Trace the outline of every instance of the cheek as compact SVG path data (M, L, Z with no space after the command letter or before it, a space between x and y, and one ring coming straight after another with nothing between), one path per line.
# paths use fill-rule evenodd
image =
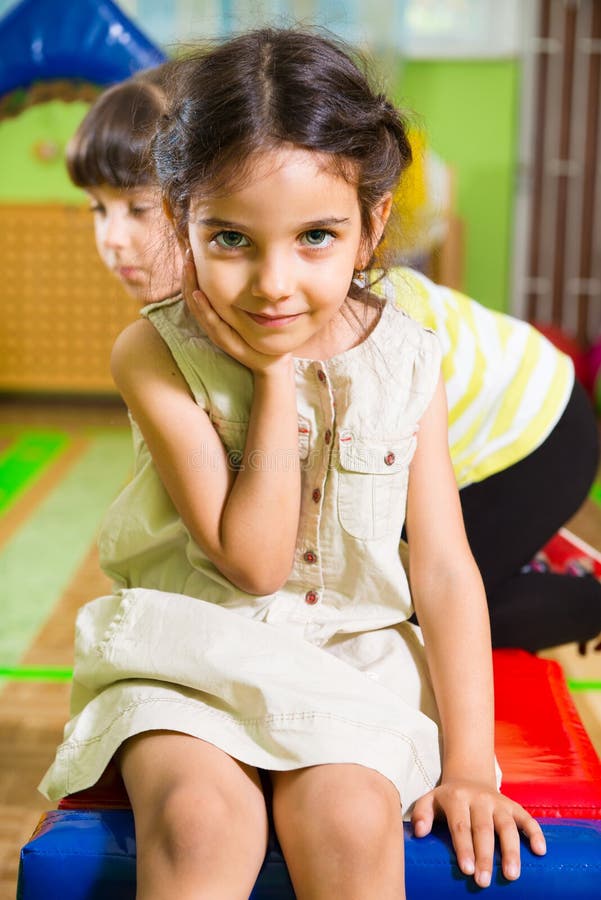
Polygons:
M326 299L326 305L335 298L344 300L346 296L352 280L354 276L355 266L355 258L346 254L337 259L330 265L324 268L316 276L314 282L314 288L319 287L319 294Z
M244 276L243 267L219 260L198 258L195 254L195 265L199 287L213 302L226 304L233 302L240 293L244 291L246 283Z
M134 231L132 230L129 235L131 248L141 261L150 262L154 268L159 264L162 257L162 249L161 242L151 229L141 228Z
M104 243L104 237L106 228L103 222L95 219L94 224L94 233L97 250L101 257L103 257L105 252Z

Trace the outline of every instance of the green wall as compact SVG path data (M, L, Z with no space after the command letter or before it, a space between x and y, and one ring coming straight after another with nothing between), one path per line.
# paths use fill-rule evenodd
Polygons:
M505 311L510 309L510 262L517 148L519 65L517 61L446 61L407 61L403 67L396 100L422 117L433 150L455 167L458 211L466 225L466 262L465 291L488 306Z
M82 192L71 184L65 170L64 153L67 142L76 129L90 105L82 101L66 102L55 100L32 106L15 117L0 121L0 202L63 202L81 203L83 199ZM61 151L55 159L42 161L36 157L35 150L37 143L44 141L53 141Z

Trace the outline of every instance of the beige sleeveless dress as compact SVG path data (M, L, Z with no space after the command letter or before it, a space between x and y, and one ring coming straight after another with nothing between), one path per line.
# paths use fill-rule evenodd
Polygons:
M425 662L420 630L407 621L413 609L399 548L406 503L408 469L416 444L419 420L430 402L439 375L440 353L437 337L387 301L377 324L364 343L326 361L296 360L299 451L302 463L301 516L294 567L284 588L269 596L248 595L230 583L193 542L163 487L136 423L132 421L135 452L134 477L109 510L100 537L101 563L115 583L113 593L86 604L78 615L71 717L54 762L39 787L52 800L95 784L120 744L134 734L155 729L177 730L207 740L242 762L268 770L288 770L325 763L357 763L379 771L396 785L405 811L441 777L436 707ZM199 406L207 411L234 464L240 464L252 398L252 373L209 342L178 298L148 307L143 311L167 343ZM270 553L268 543L256 552Z

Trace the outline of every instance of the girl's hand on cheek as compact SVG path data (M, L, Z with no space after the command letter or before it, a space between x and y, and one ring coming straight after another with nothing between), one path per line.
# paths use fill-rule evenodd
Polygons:
M289 353L278 356L263 354L253 349L236 330L219 315L204 292L199 289L194 261L189 247L184 255L182 290L188 311L197 322L213 343L255 373L276 373L282 367L288 370L293 364L293 357Z
M493 870L493 857L496 832L500 843L503 876L508 880L518 879L520 872L520 830L529 840L532 851L538 855L544 855L546 851L544 835L538 823L521 806L487 785L467 780L448 780L416 801L412 817L413 830L418 838L429 834L435 815L442 813L446 818L460 870L467 875L473 875L476 882L480 887L487 887L491 882Z

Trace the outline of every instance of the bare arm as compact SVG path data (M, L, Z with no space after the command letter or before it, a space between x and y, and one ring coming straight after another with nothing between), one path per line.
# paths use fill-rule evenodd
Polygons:
M300 475L294 373L291 361L284 361L269 372L255 374L255 388L243 464L237 474L228 463L227 454L206 412L197 406L167 347L151 323L143 319L128 327L117 340L111 358L112 374L146 441L164 486L195 541L222 573L243 591L259 594L273 593L287 578L292 566L300 509Z
M440 381L435 396L420 425L418 448L411 466L408 501L407 528L409 539L411 584L416 612L423 631L428 661L440 712L444 738L443 770L445 777L468 771L480 780L495 786L494 755L494 707L490 634L483 584L470 550L464 530L459 497L447 448L448 436L444 389Z
M417 802L413 817L416 835L429 833L434 813L443 812L447 818L461 870L473 875L482 888L490 883L495 829L501 841L504 875L515 879L519 873L519 827L529 835L533 851L544 854L544 839L537 823L522 807L497 792L494 764L494 705L491 645L487 606L482 581L470 551L464 529L458 493L448 451L447 413L444 386L441 379L431 404L420 424L418 447L411 465L407 514L411 583L415 607L424 636L427 657L440 714L443 738L442 784Z

